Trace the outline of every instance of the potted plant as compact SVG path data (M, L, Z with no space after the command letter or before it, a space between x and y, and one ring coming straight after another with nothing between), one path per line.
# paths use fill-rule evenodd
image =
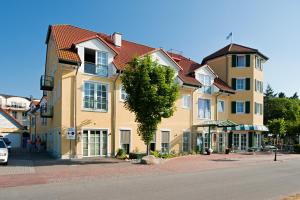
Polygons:
M229 154L230 152L230 148L226 148L225 150L225 154Z
M206 151L207 155L210 155L213 151L214 150L210 148L206 148Z

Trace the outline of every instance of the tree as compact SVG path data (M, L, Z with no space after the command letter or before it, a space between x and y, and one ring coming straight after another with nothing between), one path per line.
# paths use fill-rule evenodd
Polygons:
M270 85L271 84L268 84L266 89L264 95L266 98L275 98L277 94L275 94L273 90Z
M274 119L269 121L268 126L270 132L276 136L276 144L278 141L278 137L282 137L285 136L287 130L286 129L286 123L284 119L282 118L278 118L280 119Z
M278 94L279 99L280 98L286 98L286 97L285 93L281 92Z
M291 98L290 96L291 99L299 99L299 97L296 91Z
M127 109L135 114L135 120L138 124L138 133L142 138L147 147L147 153L149 156L149 146L155 132L156 132L158 124L161 122L162 118L168 118L172 116L175 110L175 101L179 94L179 87L175 80L175 71L169 67L160 65L149 56L142 58L134 58L125 69L121 77L124 89L128 95L125 101L125 106Z

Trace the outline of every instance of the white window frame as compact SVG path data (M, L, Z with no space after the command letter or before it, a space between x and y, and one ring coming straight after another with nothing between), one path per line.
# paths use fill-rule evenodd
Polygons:
M109 84L107 83L100 82L94 81L84 80L82 86L83 87L82 92L82 110L86 111L99 112L108 112L109 108ZM89 83L94 84L94 101L96 101L97 95L97 85L105 85L106 87L106 102L107 108L105 109L96 109L97 103L94 102L94 108L86 108L84 104L85 92L85 83Z
M261 103L255 102L255 114L260 116L263 115L263 104Z
M100 131L100 139L101 139L102 133L102 131L107 131L107 140L106 138L107 145L106 143L107 147L106 149L107 155L103 155L102 150L101 140L100 142L99 146L100 150L100 155L90 155L90 144L88 139L88 156L84 156L83 153L83 137L82 139L81 152L83 157L97 157L101 156L102 157L109 156L110 154L109 137L109 129L107 128L85 128L81 130L81 136L83 136L83 132L86 131L88 131L88 137L89 139L90 131Z
M109 73L109 53L107 51L103 51L90 48L84 47L84 56L85 54L85 49L87 49L95 51L95 74L86 72L84 70L84 65L83 68L83 73L86 74L94 76L104 77L108 77ZM99 65L106 66L107 68L107 75L105 76L99 75L98 72L98 66L101 66ZM105 54L106 56L106 61L108 61L104 64L100 64L98 61L98 54ZM102 56L100 60L103 60Z
M238 55L240 54L236 55L236 67L239 68L245 68L246 66L246 55ZM238 59L239 57L243 57L244 59L244 65L239 66L238 63Z
M243 101L236 101L236 114L245 114L245 102ZM243 104L243 112L238 112L238 104L241 103Z
M129 133L130 140L129 138L129 154L131 152L132 144L132 129L130 128L123 128L119 129L119 148L122 149L121 137L122 131L129 131L130 135Z
M187 94L186 94L182 96L182 107L188 109L192 108L191 107L191 95Z
M211 119L212 115L212 109L211 108L212 106L211 101L212 103L211 99L203 98L198 98L198 118L201 119ZM204 115L204 117L200 116L200 109L199 108L200 104L200 100L210 101L208 102L210 102L209 113L210 113L208 118L207 116L206 118L206 114L204 113L206 113L204 108L203 107L204 111L203 109Z
M256 70L257 69L261 71L263 71L262 62L263 61L262 58L261 58L258 56L256 56L255 63Z
M160 152L165 153L167 152L162 152L162 143L163 145L162 138L162 133L165 132L169 132L169 137L168 146L168 150L167 154L169 154L171 149L170 143L171 137L171 131L169 130L160 130L161 135L160 133L161 138L159 139L161 139L160 142L161 140L160 146L161 144L160 148Z
M246 78L242 77L238 77L240 78L236 78L236 90L241 91L247 90L246 89ZM243 87L242 88L238 88L238 81L242 81L243 83Z
M119 89L120 93L120 101L125 102L126 99L125 100L123 97L124 94L125 98L128 98L127 97L128 95L124 89L123 85L121 83L120 87L120 91Z
M217 106L219 114L220 113L224 113L225 111L225 101L223 100L218 100L218 104ZM223 109L224 110L220 111L220 104L219 103L223 102L221 103L223 103Z

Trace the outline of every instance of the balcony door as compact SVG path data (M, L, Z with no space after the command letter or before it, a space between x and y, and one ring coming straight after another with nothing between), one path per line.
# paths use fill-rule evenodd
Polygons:
M107 156L107 151L108 137L107 130L84 130L83 133L82 137L83 155L85 157L103 156Z

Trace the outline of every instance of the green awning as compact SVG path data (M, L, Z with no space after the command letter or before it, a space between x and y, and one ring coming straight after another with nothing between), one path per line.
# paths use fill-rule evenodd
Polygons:
M243 125L239 125L234 127L226 127L228 128L224 127L225 132L226 131L269 131L269 130L266 126L262 125L247 125L241 124Z
M229 127L234 127L239 125L229 120L207 120L200 124L196 125L193 126L196 127L226 127L224 128Z

